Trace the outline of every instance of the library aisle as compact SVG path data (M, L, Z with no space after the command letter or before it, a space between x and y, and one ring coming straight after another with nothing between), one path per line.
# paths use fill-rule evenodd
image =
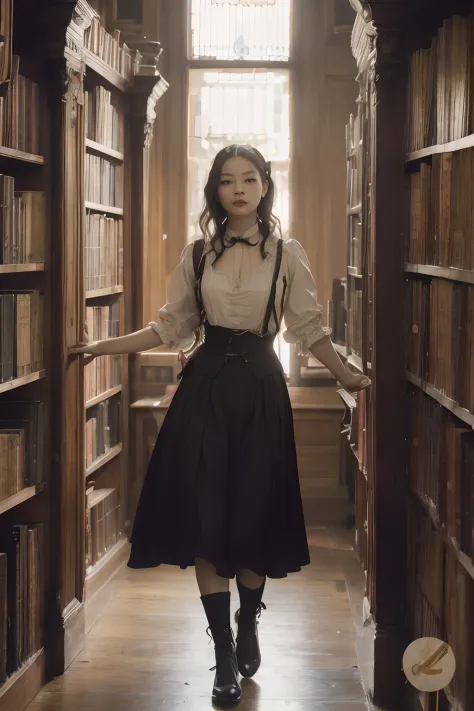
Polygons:
M84 648L65 673L45 686L29 707L27 711L169 711L177 709L200 711L213 708L210 697L213 675L208 669L214 665L212 644L207 645L206 626L192 568L184 572L168 566L146 571L133 571L124 567L112 584L111 598L103 613L90 629ZM364 578L351 544L351 533L336 529L314 528L309 531L312 564L301 573L280 581L268 581L264 599L268 609L263 613L259 627L263 659L262 666L254 680L243 680L242 700L238 708L242 711L366 711L367 707L361 681L357 650L362 651L363 631L356 628L355 620L362 620L361 603L364 587ZM233 595L233 610L238 599Z

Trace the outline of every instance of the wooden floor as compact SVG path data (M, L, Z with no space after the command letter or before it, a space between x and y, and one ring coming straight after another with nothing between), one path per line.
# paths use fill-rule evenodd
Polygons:
M166 567L148 571L134 571L124 568L114 583L112 597L104 613L90 629L84 649L63 676L52 681L28 707L28 711L203 711L213 708L210 698L213 676L209 669L214 664L212 647L206 635L206 624L192 569L187 571ZM366 711L367 707L361 681L357 648L359 634L355 615L359 616L363 589L360 569L350 545L351 535L341 530L313 529L309 531L312 564L303 572L280 581L268 581L264 600L269 608L262 616L260 630L263 664L254 680L244 680L239 711ZM238 606L237 594L232 595L233 610Z

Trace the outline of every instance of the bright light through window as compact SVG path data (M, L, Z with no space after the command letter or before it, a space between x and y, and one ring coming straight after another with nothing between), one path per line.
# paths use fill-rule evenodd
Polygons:
M267 61L285 61L290 57L290 26L291 0L276 0L272 3L233 2L226 0L215 2L211 0L191 0L191 48L190 55L192 59L212 58L226 61L230 60Z

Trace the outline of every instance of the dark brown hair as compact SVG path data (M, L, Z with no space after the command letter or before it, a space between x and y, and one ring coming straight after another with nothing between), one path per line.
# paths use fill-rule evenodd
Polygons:
M226 248L224 238L226 230L227 214L218 199L218 190L221 180L221 174L223 166L228 159L235 156L240 156L250 161L258 171L262 181L268 183L268 189L266 194L262 199L257 209L257 215L262 241L260 245L261 254L263 259L267 256L265 249L266 241L276 228L280 229L280 222L272 213L275 196L275 185L271 175L271 164L267 162L259 151L251 146L234 144L219 151L213 161L204 191L205 205L199 220L199 225L205 238L210 244L216 256L214 263L221 257Z

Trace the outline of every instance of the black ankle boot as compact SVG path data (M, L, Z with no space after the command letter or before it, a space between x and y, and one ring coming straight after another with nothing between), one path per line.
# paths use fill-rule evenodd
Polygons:
M216 672L214 682L212 695L213 701L222 704L231 704L240 701L241 692L238 675L238 667L236 657L234 636L230 624L230 593L216 593L201 597L209 624L209 629L215 644L215 652L216 666L211 669Z
M246 678L252 678L260 667L261 661L261 655L259 646L258 631L258 622L262 609L266 609L265 603L261 602L265 585L265 580L260 588L254 590L244 587L238 580L237 584L240 596L241 608L236 612L235 619L237 626L237 644L236 653L239 671L242 676Z

